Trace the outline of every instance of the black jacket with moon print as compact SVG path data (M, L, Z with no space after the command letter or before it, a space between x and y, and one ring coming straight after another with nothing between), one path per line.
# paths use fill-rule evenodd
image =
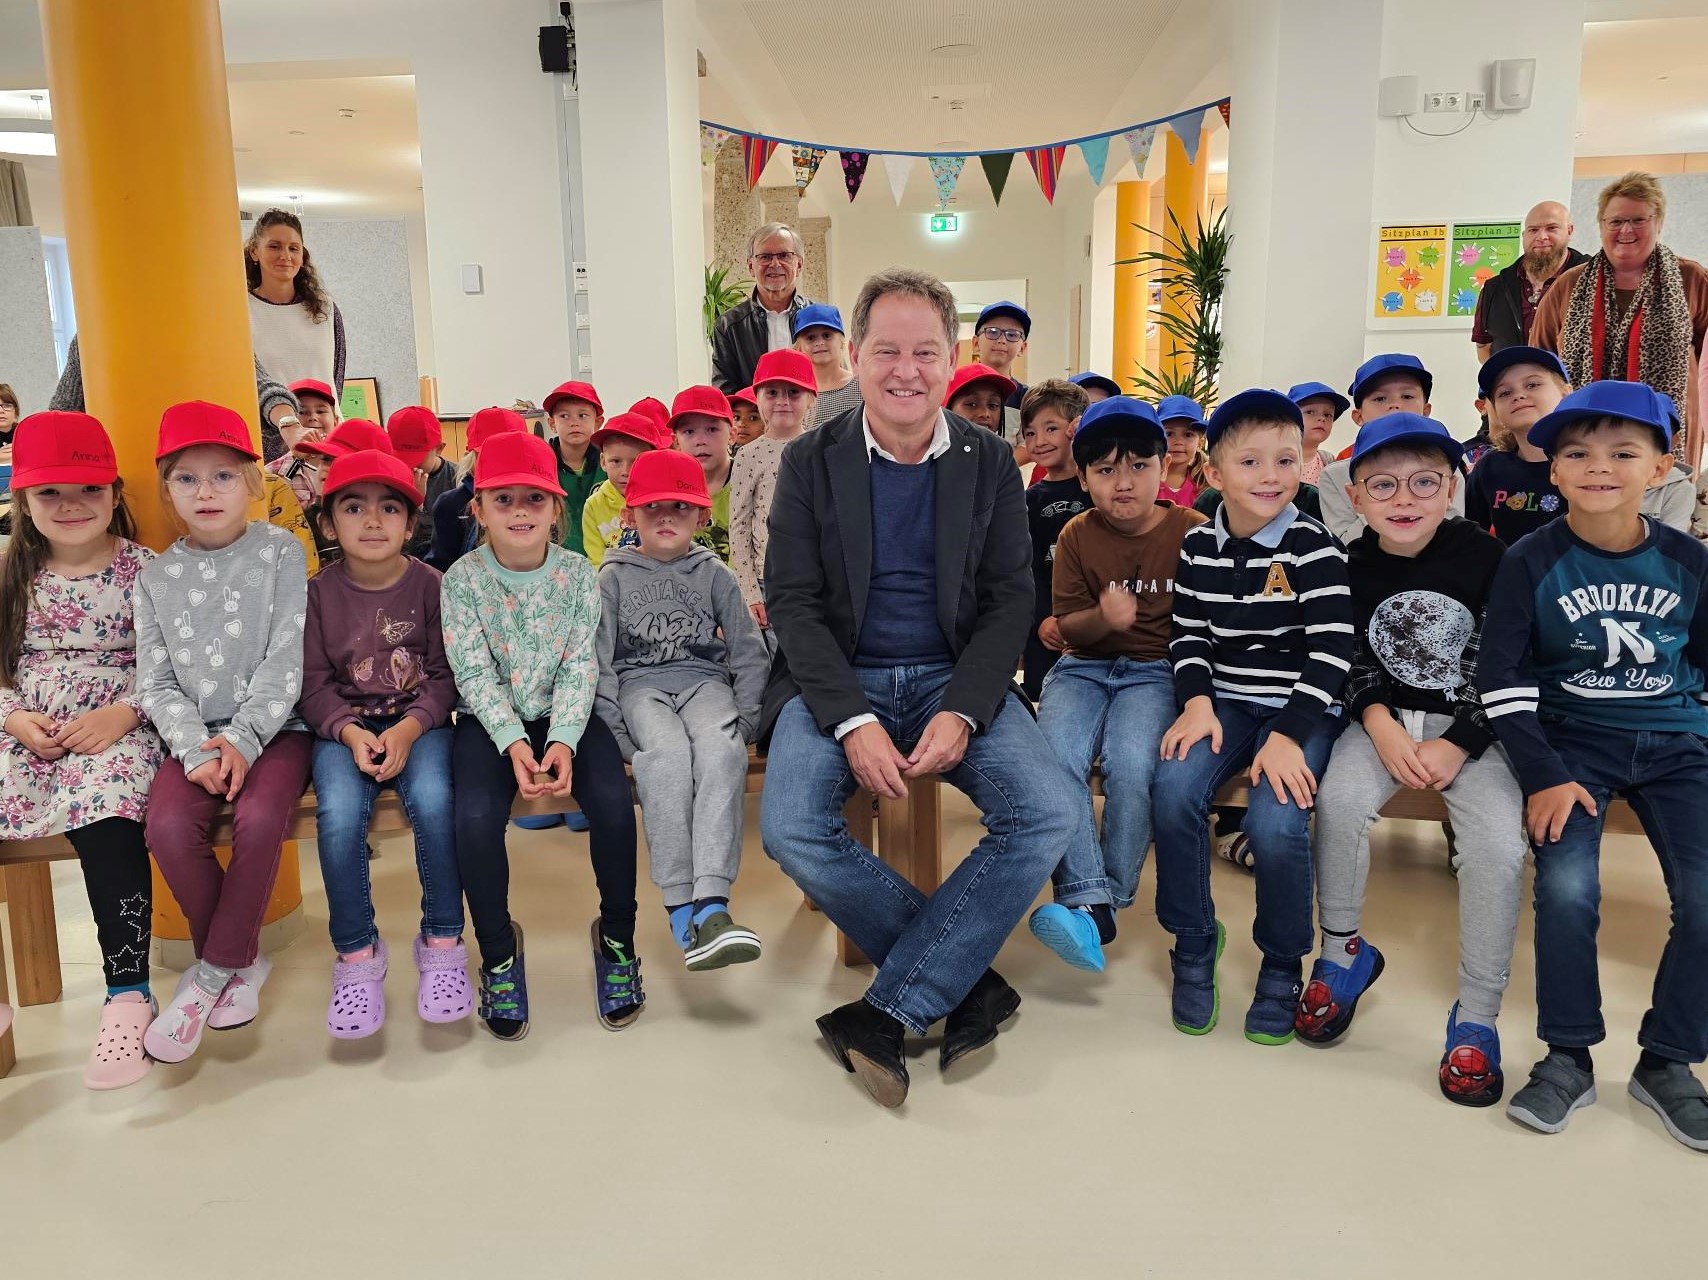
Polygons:
M1355 651L1345 697L1355 723L1370 706L1452 715L1454 722L1442 736L1476 759L1494 739L1473 681L1484 612L1504 549L1501 542L1465 518L1449 518L1416 557L1396 556L1381 549L1376 531L1368 529L1350 545L1348 570L1355 617Z

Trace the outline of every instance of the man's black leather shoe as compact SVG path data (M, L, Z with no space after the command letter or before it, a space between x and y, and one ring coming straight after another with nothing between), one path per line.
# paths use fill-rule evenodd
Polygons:
M1014 1014L1021 1002L1020 994L992 969L987 969L965 998L947 1015L940 1053L940 1069L946 1070L957 1061L991 1044L996 1038L999 1026Z
M903 1049L903 1024L862 999L837 1008L817 1019L816 1024L844 1068L854 1073L876 1101L888 1108L900 1106L907 1096L909 1080Z

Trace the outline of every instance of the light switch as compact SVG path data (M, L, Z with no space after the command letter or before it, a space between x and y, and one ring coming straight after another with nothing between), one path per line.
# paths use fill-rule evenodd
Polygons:
M462 291L468 295L478 295L483 293L483 276L482 267L478 264L463 264L461 268L462 282Z

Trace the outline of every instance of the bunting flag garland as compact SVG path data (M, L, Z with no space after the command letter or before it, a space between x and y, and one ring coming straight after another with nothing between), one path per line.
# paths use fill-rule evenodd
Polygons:
M999 204L1006 185L1014 157L1013 152L988 154L980 156L981 164L996 203Z
M960 173L965 163L966 156L930 156L928 162L937 192L940 208L945 208L954 194Z
M1131 156L1139 178L1143 178L1154 143L1157 125L1148 125L1135 129L1125 131L1123 135L1128 144Z
M1065 144L1051 147L1028 149L1026 155L1047 202L1052 204L1059 180L1060 169L1066 150Z
M1168 123L1183 143L1188 164L1195 164L1197 154L1202 137L1205 117L1208 112L1194 111L1171 118Z
M1106 170L1110 138L1105 136L1081 142L1079 147L1095 188L1101 188Z
M863 183L870 156L868 152L844 151L839 153L848 198L850 202L854 200Z
M798 191L803 191L810 185L827 153L825 149L792 145L791 149L794 183Z
M895 204L900 204L913 164L915 157L907 155L885 154L883 158Z
M1231 99L1224 99L1217 103L1217 108L1221 116L1224 126L1231 128Z
M731 137L735 136L733 132L713 125L702 123L700 129L700 139L702 164L712 163L723 146Z
M777 141L750 135L742 135L742 144L745 174L749 188L755 187L768 162L778 145Z

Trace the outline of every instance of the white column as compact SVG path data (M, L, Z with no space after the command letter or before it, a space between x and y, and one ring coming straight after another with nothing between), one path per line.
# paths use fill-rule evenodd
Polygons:
M583 185L582 200L588 261L593 377L607 405L625 405L644 395L667 396L709 377L709 354L700 320L705 262L694 5L691 0L585 0L576 5Z

